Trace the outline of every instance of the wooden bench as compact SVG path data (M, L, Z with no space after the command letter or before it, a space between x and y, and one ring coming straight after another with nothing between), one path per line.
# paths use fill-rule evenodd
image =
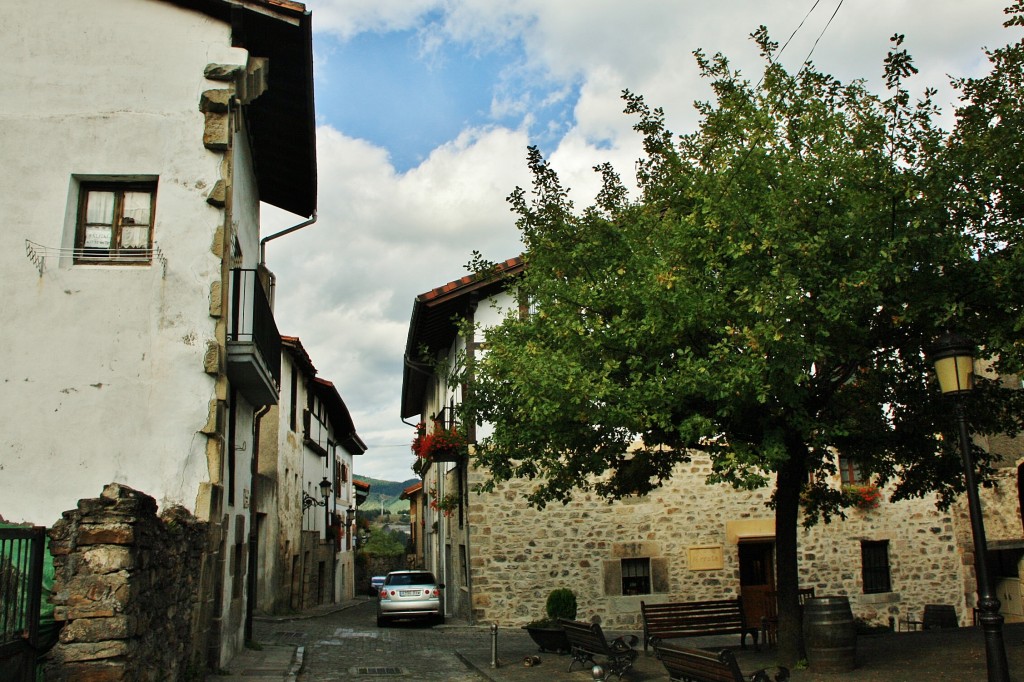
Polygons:
M661 661L673 682L748 682L772 682L764 668L746 676L742 674L732 653L724 649L717 653L703 650L678 647L663 643L657 643L654 647L657 658ZM788 669L780 668L776 680L788 680Z
M634 647L638 641L636 636L630 636L629 640L620 637L608 642L599 624L563 619L559 619L559 623L564 629L570 643L570 653L572 657L568 670L572 671L574 665L579 661L585 668L588 663L596 665L595 656L605 657L606 678L613 673L621 679L622 674L631 668L638 655Z
M647 651L648 645L664 639L731 634L739 634L741 638L741 646L746 647L746 635L751 633L756 649L758 644L758 632L760 624L746 624L741 598L703 601L698 602L649 604L641 602L643 629L644 650Z

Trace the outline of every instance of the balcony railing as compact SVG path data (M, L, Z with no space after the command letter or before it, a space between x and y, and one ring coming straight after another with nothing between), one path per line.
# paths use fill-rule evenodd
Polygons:
M228 377L254 405L277 404L281 367L281 341L272 310L257 271L250 269L232 269L231 274L231 292L228 315Z

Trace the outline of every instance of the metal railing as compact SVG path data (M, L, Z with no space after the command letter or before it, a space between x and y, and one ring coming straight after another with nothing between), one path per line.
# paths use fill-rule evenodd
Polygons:
M63 258L73 263L98 265L111 264L125 264L144 265L158 262L162 267L162 275L166 276L168 261L155 241L151 248L125 249L106 249L51 247L42 245L26 239L25 243L26 255L37 269L41 278L46 268L47 261L60 262Z
M275 382L279 385L281 376L281 339L269 301L259 278L257 270L236 268L231 271L231 292L229 316L228 341L252 343L261 356Z

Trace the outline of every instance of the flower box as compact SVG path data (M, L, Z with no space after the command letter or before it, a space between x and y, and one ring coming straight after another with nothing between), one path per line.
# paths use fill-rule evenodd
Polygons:
M412 444L411 449L417 457L435 462L458 462L467 454L467 440L456 427L444 428L439 424L435 424L435 428L428 433L425 424L421 423L417 425L417 432Z

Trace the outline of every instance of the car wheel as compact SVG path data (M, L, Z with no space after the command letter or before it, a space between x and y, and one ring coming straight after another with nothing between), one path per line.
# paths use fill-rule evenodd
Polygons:
M388 622L383 616L378 615L376 619L377 627L386 627Z
M439 613L439 614L435 616L434 620L434 624L441 625L445 624L445 617L444 613Z

